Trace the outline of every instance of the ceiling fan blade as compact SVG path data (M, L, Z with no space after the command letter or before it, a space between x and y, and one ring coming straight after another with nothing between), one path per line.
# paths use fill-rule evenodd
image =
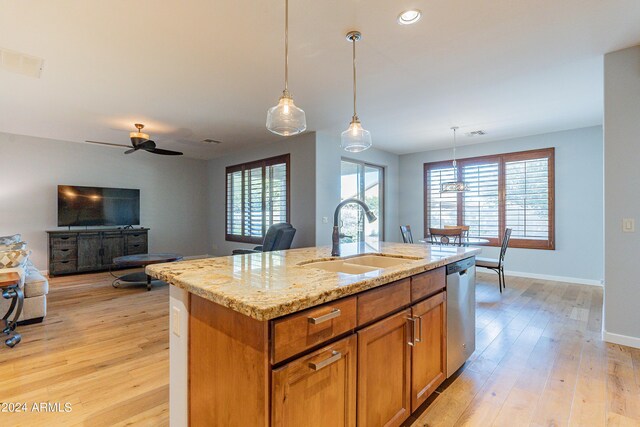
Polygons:
M151 153L162 155L167 155L176 156L183 155L183 153L181 152L156 148L151 148L153 149L148 149L144 150L147 151Z
M117 144L113 143L103 142L99 141L85 140L86 143L96 144L109 146L118 147L122 147L127 148L131 146L129 145Z
M130 154L138 150L138 149L139 148L136 147L132 148L124 152L124 154Z
M137 150L138 149L142 149L145 150L154 149L156 146L155 142L152 140L148 140L136 145Z

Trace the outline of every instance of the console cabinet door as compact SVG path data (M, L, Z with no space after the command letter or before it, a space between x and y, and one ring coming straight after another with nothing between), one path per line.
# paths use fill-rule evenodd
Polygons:
M411 348L409 344L410 340L410 308L386 318L358 332L358 427L400 426L410 415Z
M412 353L412 373L411 402L412 412L416 410L436 389L446 378L446 292L441 292L426 300L414 305L412 309L412 315L414 330L413 334L414 344L411 349Z
M101 266L101 238L100 234L96 232L97 233L80 233L77 238L78 249L77 250L77 267L78 271L89 271L99 269Z
M299 358L272 372L272 426L283 427L317 427L330 426L356 427L356 397L357 341L355 334L310 354Z
M124 255L124 236L119 233L104 233L102 243L103 252L102 259L102 265L106 267L113 263L113 258L119 257Z

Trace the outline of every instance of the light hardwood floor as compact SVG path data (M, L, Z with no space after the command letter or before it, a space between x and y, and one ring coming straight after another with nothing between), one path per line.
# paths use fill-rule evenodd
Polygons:
M463 371L429 400L420 415L406 423L414 427L467 426L640 426L640 350L603 343L600 338L602 311L602 292L600 288L520 278L507 278L507 288L502 295L498 292L496 274L478 274L477 349ZM48 314L45 324L20 327L24 339L15 349L0 348L0 402L71 402L71 413L0 413L0 426L40 426L75 425L99 426L132 425L162 426L168 424L168 285L161 285L148 292L143 287L111 288L109 275L97 274L52 279Z

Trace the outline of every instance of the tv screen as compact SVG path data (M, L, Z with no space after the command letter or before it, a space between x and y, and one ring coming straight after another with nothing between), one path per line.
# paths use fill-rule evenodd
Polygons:
M127 189L58 185L58 226L95 226L140 225L140 189Z

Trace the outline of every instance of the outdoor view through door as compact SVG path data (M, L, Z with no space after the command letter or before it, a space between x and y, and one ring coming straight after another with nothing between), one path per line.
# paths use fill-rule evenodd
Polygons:
M360 242L375 244L383 239L383 197L384 167L373 165L344 158L341 163L341 200L356 198L365 202L379 219L371 223L367 222L362 209L354 204L346 205L342 210L341 218L342 224L340 239L341 243Z

